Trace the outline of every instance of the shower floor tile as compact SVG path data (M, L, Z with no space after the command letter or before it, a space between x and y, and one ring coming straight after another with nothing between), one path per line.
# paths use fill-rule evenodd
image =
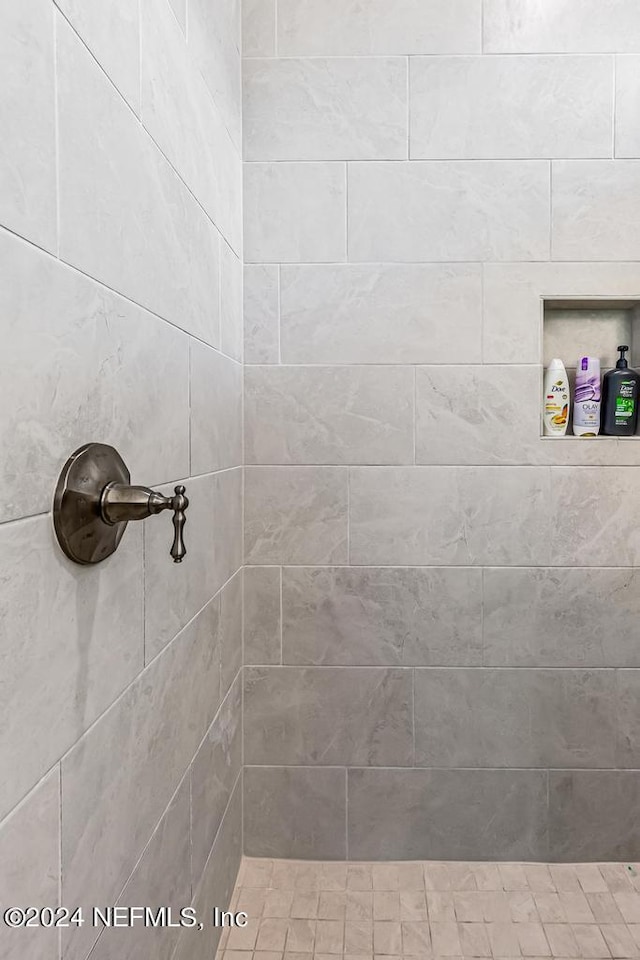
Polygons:
M546 960L614 960L640 957L640 864L557 864L429 862L376 863L315 862L243 858L230 908L248 913L248 927L223 931L216 960L422 960L464 960L475 958Z

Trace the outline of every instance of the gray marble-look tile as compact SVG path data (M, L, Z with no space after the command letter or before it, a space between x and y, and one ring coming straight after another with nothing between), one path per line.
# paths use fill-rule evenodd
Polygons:
M481 53L481 0L395 0L392 8L386 0L368 0L365 5L358 0L325 0L320 5L313 0L278 0L278 51L281 56L350 56L462 53Z
M280 347L279 316L279 266L274 264L247 264L244 268L244 359L246 364L261 363L278 363Z
M391 770L348 770L348 833L350 858L366 860L390 859L505 860L547 860L547 771L421 770L417 769Z
M222 705L194 759L191 770L192 838L192 881L195 889L199 881L242 765L242 729L241 708L242 687L241 678L237 677Z
M295 58L247 60L243 69L243 131L245 160L300 160L407 159L408 152L407 58L341 58Z
M548 163L543 161L414 161L410 162L355 162L348 165L348 260L353 261L396 261L543 260L549 257L550 180Z
M549 776L549 859L560 862L603 861L632 861L640 858L640 831L637 814L640 797L640 773L636 771L550 771Z
M219 237L217 230L124 103L70 27L60 18L57 34L59 162L60 258L207 342L217 344L219 287L218 269Z
M275 55L276 25L276 0L245 0L242 4L242 56L247 57L269 57Z
M0 234L0 258L5 267L0 282L0 309L11 346L0 359L0 406L4 412L0 429L0 457L4 495L0 509L0 521L47 511L61 466L71 453L90 438L114 445L125 459L136 483L155 484L188 472L188 337L10 234ZM153 362L154 376L149 376L149 360Z
M279 663L281 658L281 571L279 567L271 567L247 566L244 571L244 664L270 664Z
M0 860L2 867L0 878L0 899L5 909L7 905L55 907L58 902L60 863L59 851L60 791L59 767L55 767L37 786L14 812L0 824ZM0 927L0 953L4 960L46 960L58 956L58 930L44 927L12 928L3 923Z
M220 635L221 697L225 697L237 675L242 665L243 572L240 568L224 587L220 595Z
M220 250L220 302L221 348L223 353L239 361L243 361L243 266L241 260L221 237Z
M0 127L3 133L0 143L0 166L2 173L0 184L0 224L55 253L57 242L56 202L55 60L54 53L54 9L48 0L25 0L19 4L4 3L0 16L0 84L3 94L0 104Z
M5 815L74 743L138 673L143 663L142 530L135 524L127 531L116 555L96 567L81 567L66 559L55 541L50 516L43 516L0 526L0 638L0 674L3 679L3 693L0 710L0 766L11 773L0 780L0 817Z
M415 672L416 764L429 767L473 768L480 767L556 767L616 767L616 688L614 671L491 669L422 669Z
M190 421L191 475L198 475L236 466L242 463L242 365L206 345L192 339L190 343Z
M553 467L551 471L550 517L551 521L550 546L554 564L570 566L637 566L640 562L640 504L637 497L637 473L635 467Z
M482 661L481 636L481 571L467 568L448 569L323 567L283 568L283 658L285 663L315 665L480 665Z
M128 0L116 0L107 4L96 2L87 3L82 0L55 0L56 4L77 32L126 101L137 114L140 109L140 24L137 4L133 4Z
M550 444L541 445L540 406L541 387L539 366L504 365L468 366L423 366L416 369L416 462L421 464L470 465L528 464L538 462Z
M282 361L288 363L450 363L452 358L450 319L456 317L456 357L459 363L478 363L481 358L481 266L473 264L360 264L283 266L281 272L281 319Z
M618 56L616 60L615 73L615 157L620 158L640 158L640 132L638 128L637 118L640 114L640 56Z
M352 563L372 565L536 565L550 562L550 468L518 467L353 467L350 472L350 558Z
M471 57L411 58L411 77L410 156L414 159L495 159L594 158L611 156L613 72L610 57L507 56L503 57Z
M346 808L346 783L345 770L340 768L272 767L248 767L244 770L244 842L246 855L260 857L268 856L310 859L343 860L346 856L345 812Z
M214 592L229 581L242 566L243 556L243 469L239 467L218 473L214 477L214 553L213 572Z
M196 928L183 929L173 960L209 960L216 955L216 950L221 934L221 927L215 927L209 922L214 906L225 911L229 909L240 865L242 853L242 777L239 776L217 835L201 881L194 893L192 902L197 915L205 923L202 932Z
M189 49L205 80L211 94L236 145L240 149L241 131L241 0L189 0L188 23L188 35Z
M526 0L484 0L484 52L489 53L594 53L640 52L640 9L634 0L564 0L563 4L550 0L532 3Z
M638 715L638 699L640 692L640 670L618 670L615 675L616 679L616 686L615 697L618 715L617 767L625 769L631 768L636 770L640 768L640 719Z
M170 5L178 22L185 33L186 33L187 12L187 0L169 0Z
M215 715L219 677L219 647L212 641L212 617L206 608L145 671L64 758L62 768L62 902L86 906L114 902L133 869ZM84 959L98 933L87 925L63 931L64 956L71 960Z
M163 907L170 907L175 918L191 899L189 780L185 778L176 792L117 902L118 907L138 907L142 904L156 911ZM133 960L151 950L154 960L170 960L177 942L179 930L175 927L161 926L156 928L145 926L138 922L131 927L111 927L104 930L91 954L92 960Z
M397 766L411 764L413 757L413 711L412 672L408 670L375 668L291 667L247 667L245 671L244 702L244 759L248 764Z
M244 255L247 262L342 261L346 259L346 172L344 163L248 163L244 165Z
M629 160L567 161L552 162L552 259L557 260L604 260L619 261L640 259L640 161Z
M248 564L311 563L325 564L346 562L348 550L348 470L340 467L247 467L245 471L245 559Z
M625 666L640 667L640 648L636 642L637 626L640 616L640 573L630 568L488 568L483 571L483 626L484 665L530 667L608 667Z
M239 254L241 247L241 191L242 187L241 158L237 147L232 140L220 111L214 102L185 39L184 35L166 0L141 0L142 44L142 120L145 127L228 241Z
M305 367L271 366L247 367L244 378L244 410L245 462L256 464L353 464L357 463L384 464L412 463L414 456L413 408L414 404L414 376L412 368L367 366Z
M636 263L550 263L483 264L484 284L483 290L484 312L483 358L485 363L539 363L542 355L542 309L541 298L600 298L623 297L640 298L640 278Z

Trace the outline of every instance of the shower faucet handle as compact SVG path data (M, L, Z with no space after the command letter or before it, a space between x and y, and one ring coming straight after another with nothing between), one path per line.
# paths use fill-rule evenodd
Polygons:
M100 512L104 522L112 526L120 522L126 522L143 519L166 510L173 510L174 540L169 552L175 563L181 563L186 554L183 532L186 521L185 512L189 505L189 501L185 494L185 488L182 484L174 487L174 497L167 497L147 487L131 485L114 481L105 485L100 498Z

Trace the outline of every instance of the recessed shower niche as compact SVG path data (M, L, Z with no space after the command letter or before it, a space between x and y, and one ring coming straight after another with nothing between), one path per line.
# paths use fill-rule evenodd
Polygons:
M624 344L630 348L627 357L630 367L636 370L640 367L640 299L612 298L603 299L583 298L545 298L542 304L543 312L542 359L544 371L553 358L560 358L564 363L570 383L572 401L575 396L575 382L577 363L582 356L599 357L602 375L616 366L618 355L617 346ZM583 439L573 436L572 427L573 403L566 439ZM597 440L640 439L640 434L630 438L606 437L601 434Z

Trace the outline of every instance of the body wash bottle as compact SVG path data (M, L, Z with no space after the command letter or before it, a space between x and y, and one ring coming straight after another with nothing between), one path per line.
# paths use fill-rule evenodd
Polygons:
M601 397L600 362L598 358L588 357L581 357L577 365L575 389L573 412L573 432L576 437L594 437L598 435L600 427Z
M570 396L569 383L565 367L561 359L553 358L547 369L544 380L543 417L544 436L561 437L566 434L569 416Z
M605 374L603 382L603 432L610 436L633 436L636 431L638 416L638 406L640 390L640 375L633 370L629 369L625 354L629 349L627 345L622 345L617 348L620 354L615 369Z

